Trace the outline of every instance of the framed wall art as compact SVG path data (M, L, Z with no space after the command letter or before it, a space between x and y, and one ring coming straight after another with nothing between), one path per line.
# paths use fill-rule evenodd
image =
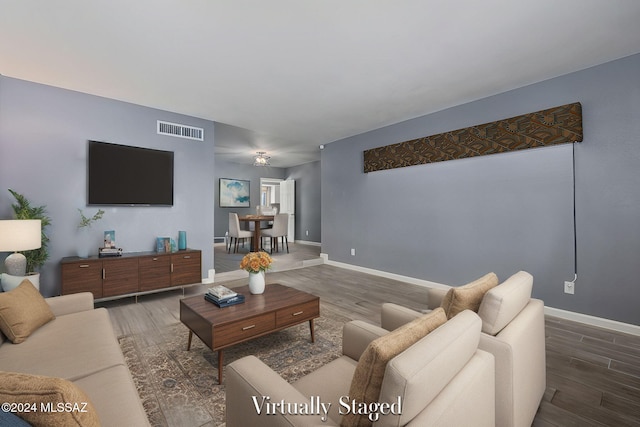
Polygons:
M250 180L244 180L224 178L219 178L219 203L220 207L250 207Z

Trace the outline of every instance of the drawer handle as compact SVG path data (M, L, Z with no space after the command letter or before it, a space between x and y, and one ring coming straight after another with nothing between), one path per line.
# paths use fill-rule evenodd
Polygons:
M78 266L80 267L78 268L88 268L91 266L87 264L83 264Z
M244 331L257 327L256 326L254 323L253 325L247 326L242 328L243 332Z
M300 311L293 313L292 316L297 316L303 314L303 311Z
M192 257L188 255L186 255L182 257L185 259L189 259Z
M159 259L155 257L151 259L154 261L157 261Z

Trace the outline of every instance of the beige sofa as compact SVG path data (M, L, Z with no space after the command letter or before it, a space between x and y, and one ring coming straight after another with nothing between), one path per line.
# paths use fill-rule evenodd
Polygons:
M475 313L467 310L448 322L444 313L441 325L410 345L383 365L379 374L383 375L376 403L397 404L387 408L387 412L375 422L375 426L494 426L494 359L492 355L477 348L480 337L481 321ZM354 425L352 419L345 423L353 407L349 398L355 396L352 379L358 375L361 359L366 359L370 349L375 346L372 341L380 342L394 333L358 320L345 324L343 331L343 355L337 359L292 384L288 383L257 358L249 356L233 362L227 368L226 384L227 389L226 406L227 427L254 426L313 426L370 425L368 413ZM307 407L309 414L293 414ZM371 376L376 377L376 370L372 370ZM329 409L324 420L325 408Z
M479 348L495 355L496 370L496 427L515 427L531 426L546 387L545 333L543 304L541 300L531 298L533 278L528 272L520 271L503 282L487 291L481 299L478 312L483 324ZM423 314L395 304L384 304L382 310L382 328L392 330ZM434 309L442 304L449 289L441 289L429 288L428 293L428 309Z
M91 293L81 293L44 299L56 317L38 328L22 342L17 344L11 342L0 332L0 370L4 376L2 386L6 394L9 379L22 386L28 377L13 373L21 373L60 378L68 380L88 396L102 426L149 426L148 420L113 330L107 309L102 308L94 309L93 297ZM44 425L55 425L54 418L48 423L45 415Z

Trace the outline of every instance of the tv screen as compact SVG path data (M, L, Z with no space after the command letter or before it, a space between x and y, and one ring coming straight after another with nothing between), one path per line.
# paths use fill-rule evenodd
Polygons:
M94 141L89 141L88 152L88 205L166 206L173 206L173 152L114 144Z

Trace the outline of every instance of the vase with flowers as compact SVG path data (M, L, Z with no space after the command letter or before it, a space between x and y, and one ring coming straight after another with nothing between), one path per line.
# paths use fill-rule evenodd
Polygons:
M249 289L252 294L262 294L265 289L265 271L270 268L273 261L268 253L262 251L258 252L251 252L244 256L240 264L240 268L249 272Z

